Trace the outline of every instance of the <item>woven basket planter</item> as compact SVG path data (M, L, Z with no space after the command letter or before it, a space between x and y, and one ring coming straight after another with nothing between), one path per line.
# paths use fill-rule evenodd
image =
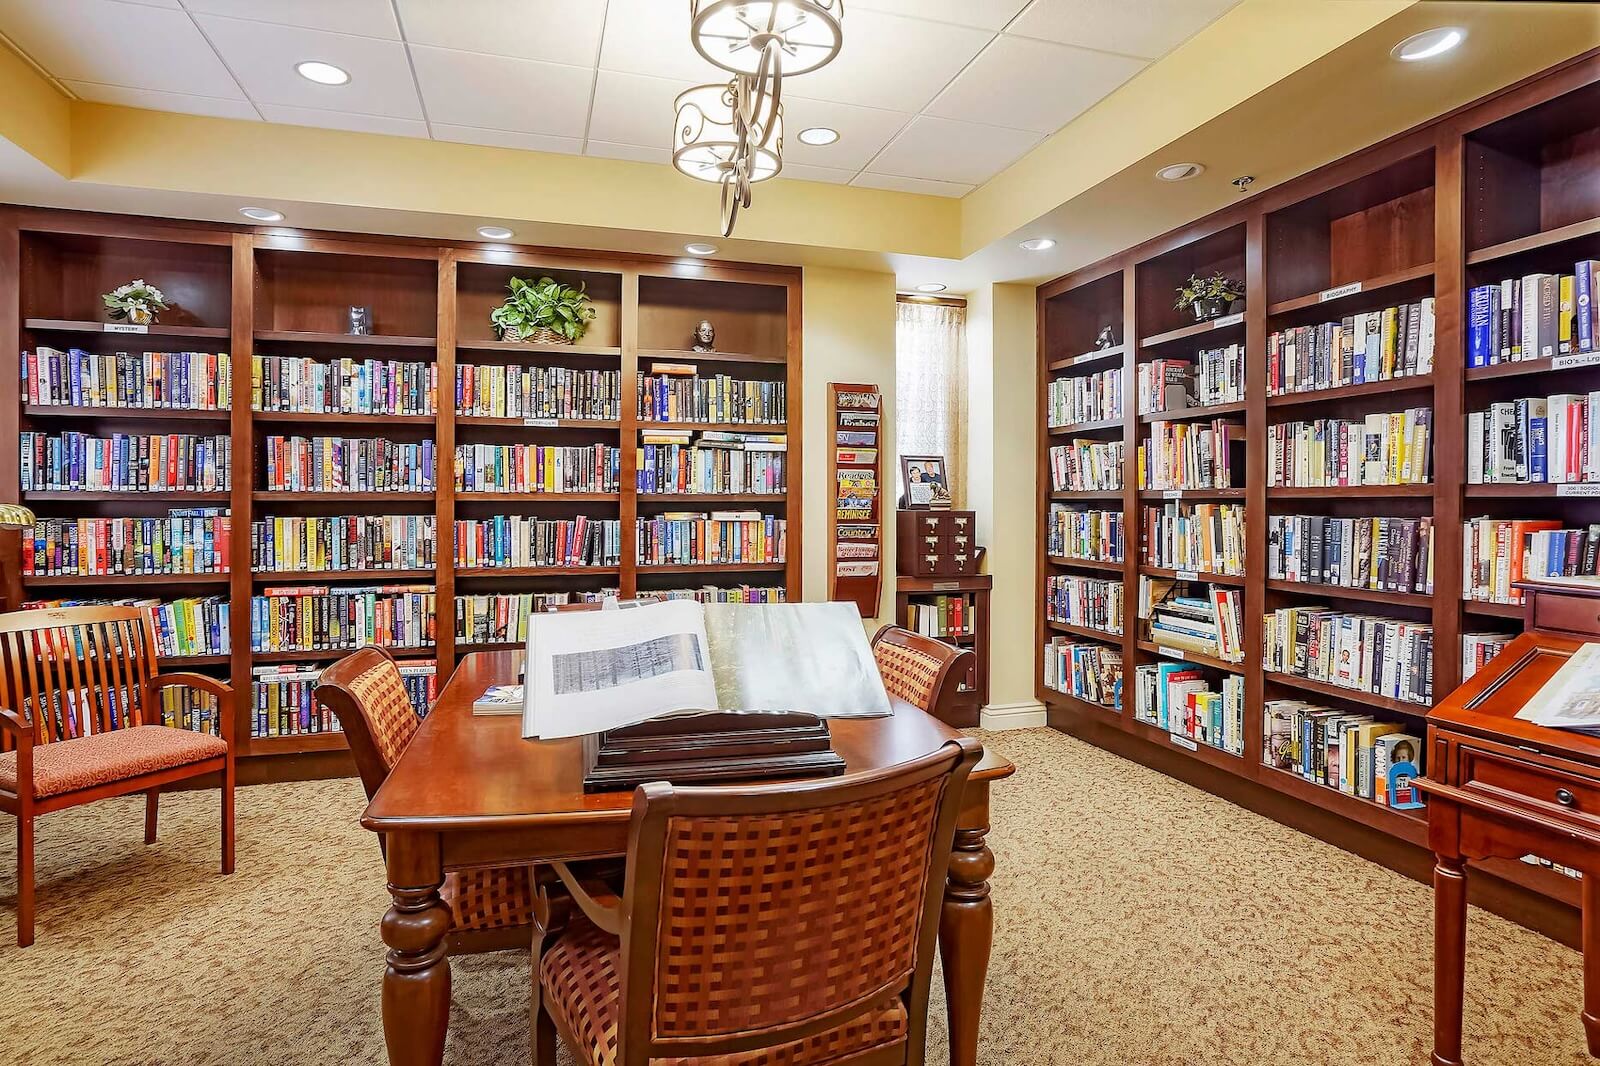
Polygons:
M525 333L511 329L504 329L501 339L509 341L542 344L568 344L573 343L555 330L545 327L540 327Z

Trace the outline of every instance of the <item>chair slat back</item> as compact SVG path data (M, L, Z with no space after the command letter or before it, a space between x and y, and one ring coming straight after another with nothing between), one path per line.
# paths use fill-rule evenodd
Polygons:
M316 700L336 714L348 741L369 801L386 779L420 725L420 719L407 694L397 664L387 651L378 647L365 647L346 656L322 672L315 693Z
M676 789L666 784L643 785L635 794L624 905L622 1063L632 1066L659 1058L710 1056L775 1046L881 1011L897 998L905 1009L911 1039L921 1040L938 913L962 790L983 748L965 737L922 759L868 774L798 785Z
M153 623L146 609L125 606L87 606L0 613L0 704L22 713L33 723L36 743L51 743L146 723L142 699L145 682L156 673L156 647Z
M955 697L961 680L971 671L974 655L971 651L892 625L885 625L873 636L872 649L885 687L890 695L903 700L931 714L937 715L944 704Z

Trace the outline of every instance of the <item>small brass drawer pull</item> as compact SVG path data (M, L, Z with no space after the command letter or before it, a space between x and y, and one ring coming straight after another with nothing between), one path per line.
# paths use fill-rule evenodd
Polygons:
M1558 803L1567 807L1574 807L1576 804L1576 798L1573 792L1565 788L1558 788L1555 793L1555 797Z

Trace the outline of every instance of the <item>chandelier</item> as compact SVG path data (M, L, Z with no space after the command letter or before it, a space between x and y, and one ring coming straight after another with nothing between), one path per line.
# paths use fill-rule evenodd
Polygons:
M730 236L740 209L751 205L751 186L782 171L782 80L785 74L796 75L819 69L837 56L841 48L844 0L690 0L691 40L702 57L733 75L730 81L696 86L676 97L672 163L681 173L721 185L721 234Z

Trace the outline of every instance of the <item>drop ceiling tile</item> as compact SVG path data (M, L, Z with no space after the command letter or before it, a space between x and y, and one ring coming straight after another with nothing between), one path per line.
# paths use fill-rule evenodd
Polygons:
M1036 0L1025 13L1007 28L1013 34L1147 58L1159 58L1234 6L1239 0Z
M422 120L359 114L263 103L256 105L267 122L419 138L428 138L427 126Z
M543 63L535 61L414 45L410 50L430 122L577 138L583 137L594 75L592 68Z
M106 85L80 81L66 81L66 85L82 100L159 111L216 117L255 120L260 118L254 106L245 100L235 100Z
M1039 133L924 116L916 118L867 168L874 174L920 178L964 184L982 183L1017 159L1041 139Z
M785 115L785 160L809 166L857 171L867 164L914 116L907 113L795 97L786 90L783 100ZM801 130L817 126L832 128L840 132L840 139L831 145L815 146L805 144L797 138ZM795 86L803 79L795 79Z
M786 93L822 100L907 112L919 112L994 36L993 32L851 8L846 20L844 45L839 56L826 66L785 82Z
M690 42L688 4L669 0L609 0L599 63L600 69L682 80L688 85L727 81L730 76L699 56Z
M469 144L544 152L581 154L582 142L579 138L560 137L537 134L470 127L432 122L430 124L434 139Z
M850 181L852 186L958 198L971 191L976 186L967 184L863 172Z
M407 40L411 43L572 65L591 65L595 59L605 18L605 3L554 0L395 0Z
M1002 35L954 80L927 109L929 115L983 124L999 122L1007 126L1045 133L1054 132L1144 68L1146 61L1058 44Z
M673 100L691 83L678 79L660 78L603 70L596 77L593 105L589 121L588 138L604 142L657 148L670 153L674 118Z
M215 15L399 41L400 35L390 0L185 0L185 5L191 13Z
M671 151L665 148L639 146L598 141L591 138L587 141L586 154L592 156L647 163L671 165Z
M789 179L840 184L849 184L857 172L853 170L819 166L812 166L794 163L787 160L777 180Z
M208 15L196 15L196 20L255 103L410 119L423 118L403 43ZM296 64L312 60L330 63L349 72L352 80L340 86L319 85L297 74Z
M0 0L0 28L23 51L56 78L240 100L245 96L200 32L181 10L113 2L109 0Z
M1003 29L1027 4L1029 0L851 0L843 24L848 35L855 12L867 10L907 16L997 31Z

